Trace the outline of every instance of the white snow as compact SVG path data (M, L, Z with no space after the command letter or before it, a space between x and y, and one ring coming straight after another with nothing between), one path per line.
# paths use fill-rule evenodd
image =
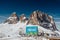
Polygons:
M20 39L23 40L23 37L20 38L18 37L19 36L19 31L22 31L23 34L25 34L26 31L26 23L28 22L26 21L26 23L22 23L19 21L17 24L8 24L8 23L6 23L4 24L2 23L2 24L0 24L0 36L2 36L3 38L7 38L7 40L9 39L9 40L20 40ZM53 31L46 29L42 27L37 25L36 26L38 26L38 29L40 33L42 30L44 33L53 33ZM36 40L33 37L30 37L31 40ZM60 34L60 32L59 31L57 32L57 31L55 31L56 33ZM10 36L9 38L6 37ZM45 40L45 38L42 39ZM2 33L3 35L1 35ZM15 36L16 38L14 38ZM31 24L28 24L31 25ZM4 37L3 36L4 36ZM11 37L11 38L10 37ZM25 37L24 38L25 38ZM10 38L10 39L9 38ZM47 39L46 40L47 40Z
M10 17L7 19L12 20L18 18L16 17Z

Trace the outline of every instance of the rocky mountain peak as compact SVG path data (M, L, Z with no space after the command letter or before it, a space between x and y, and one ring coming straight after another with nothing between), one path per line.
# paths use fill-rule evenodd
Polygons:
M48 29L55 30L57 29L54 21L53 17L49 15L46 13L46 14L40 11L34 11L30 16L30 18L27 24L39 25L43 27Z
M11 17L17 17L16 11L15 13L14 11L11 15Z
M50 30L57 30L53 17L51 15L49 15L47 13L42 12L38 10L33 12L33 11L29 18L27 18L25 14L20 15L19 19L17 15L16 12L13 12L11 16L5 22L5 24L7 22L8 24L16 24L19 20L20 22L24 22L24 23L26 22L26 23L28 25L28 24L32 24L32 25L38 25L43 27L47 29L50 29ZM27 22L26 21L27 21Z
M16 13L17 12L13 12L11 15L5 22L6 23L12 24L16 24L17 23L19 19Z
M29 19L24 15L26 14L21 14L20 17L20 22L24 22Z

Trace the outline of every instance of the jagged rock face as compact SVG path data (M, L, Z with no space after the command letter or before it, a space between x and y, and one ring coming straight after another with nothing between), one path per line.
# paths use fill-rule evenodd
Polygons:
M27 24L39 25L43 27L48 29L55 30L57 29L53 18L52 17L52 16L45 14L39 11L34 11L31 15L29 20Z
M20 22L24 22L29 19L27 18L26 18L25 14L22 14L20 17Z
M12 24L16 24L17 23L19 19L17 15L16 16L16 12L13 12L11 16L5 21L5 23Z
M12 12L14 13L4 22L10 24L16 24L18 21L23 22L29 21L26 23L29 24L38 25L48 29L55 30L57 30L53 17L44 13L43 13L40 11L35 11L30 15L29 19L27 18L26 17L23 13L20 17L19 19L18 16L17 17L16 12Z

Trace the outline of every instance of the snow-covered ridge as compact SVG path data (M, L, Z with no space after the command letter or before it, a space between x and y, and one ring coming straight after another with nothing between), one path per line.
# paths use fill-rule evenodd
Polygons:
M18 17L10 17L7 19L16 19Z
M17 15L16 15L16 13L13 13L13 15L10 16L6 21L5 23L0 24L0 38L5 38L5 37L17 37L17 36L20 36L21 37L21 35L19 35L20 32L21 34L26 34L26 26L31 26L34 25L38 27L38 34L43 33L43 34L48 34L50 38L51 37L53 33L55 35L56 34L56 36L60 36L60 31L57 31L57 29L56 29L56 25L54 24L54 20L53 20L52 16L49 15L48 17L47 14L43 14L37 11L34 12L27 21L27 18L25 17L25 15L20 16L20 19L18 19ZM49 18L51 18L49 19ZM50 19L52 19L50 20ZM48 24L46 25L46 24ZM43 25L41 26L41 25ZM53 30L55 30L53 31ZM36 12L37 12L37 13ZM43 17L43 18L42 18Z

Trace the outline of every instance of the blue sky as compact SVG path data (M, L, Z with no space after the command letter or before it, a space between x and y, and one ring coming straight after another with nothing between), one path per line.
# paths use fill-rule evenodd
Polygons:
M39 10L53 16L54 18L60 18L60 0L0 0L0 16L8 17L13 13L11 12L16 12L19 17L23 12L26 16L28 16L35 10ZM6 19L2 18L0 20L2 21ZM60 19L57 20L58 19L54 19L56 20L59 21Z

